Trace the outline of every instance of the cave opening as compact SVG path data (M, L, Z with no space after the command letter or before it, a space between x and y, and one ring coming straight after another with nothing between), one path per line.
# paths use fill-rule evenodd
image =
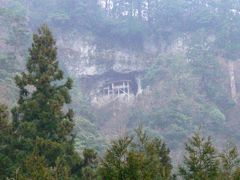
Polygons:
M100 75L88 76L81 79L81 87L85 95L93 102L101 102L104 98L104 101L108 100L105 98L111 99L115 99L119 97L131 97L139 95L142 91L141 82L141 78L142 72L125 72L127 73L113 71L109 71Z
M127 95L134 94L132 95L137 95L138 92L140 87L138 81L136 77L137 74L132 72L133 73L124 73L110 72L104 75L106 80L102 87L101 86L101 91L102 95L112 96Z

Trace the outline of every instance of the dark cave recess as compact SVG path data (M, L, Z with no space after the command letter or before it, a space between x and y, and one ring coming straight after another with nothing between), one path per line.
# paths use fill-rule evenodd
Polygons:
M135 72L137 71L131 72L121 73L114 71L109 71L101 75L89 76L87 76L83 78L81 78L81 82L80 82L82 89L83 87L84 92L89 93L95 90L96 91L111 83L114 82L129 81L130 85L130 92L136 95L138 90L137 78L142 77L140 76L144 73L142 72Z

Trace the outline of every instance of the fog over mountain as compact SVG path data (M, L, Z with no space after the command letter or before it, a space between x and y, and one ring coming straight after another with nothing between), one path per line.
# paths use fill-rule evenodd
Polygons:
M74 136L73 145L77 153L99 157L108 157L105 151L113 146L111 142L127 135L137 137L125 146L135 152L140 152L141 147L131 142L138 142L139 133L135 134L136 128L143 127L150 139L148 143L158 144L153 138L161 139L170 150L171 166L165 165L170 169L166 173L169 177L163 177L159 169L157 170L163 178L168 179L178 172L178 165L183 162L185 150L185 144L197 131L205 138L209 136L213 138L212 145L221 151L229 146L240 147L240 98L240 4L239 0L94 0L0 0L0 103L8 106L9 116L10 126L15 126L14 109L19 113L18 121L38 122L34 118L46 118L43 113L38 116L42 107L33 105L40 96L37 92L42 90L33 78L40 72L41 64L33 65L35 63L41 63L47 68L56 70L49 84L50 89L61 85L67 77L73 79L73 86L70 92L72 102L68 104L68 96L60 90L62 97L57 95L55 100L62 104L53 109L62 109L63 114L54 116L60 118L66 112L66 118L71 116L67 113L68 107L74 111L74 116L68 120L74 121L74 127L50 125L70 133L65 137ZM58 71L48 64L43 64L44 59L54 60L54 49L55 45L50 43L51 36L43 28L42 32L37 29L43 25L48 27L56 41L58 68L64 71L64 79L56 75ZM19 129L26 129L24 133L18 136L25 137L47 127L41 123L34 128L30 125L19 125ZM126 176L121 178L114 175L104 174L105 170L100 164L101 179L131 179L144 179L142 175ZM31 100L35 99L29 107L41 108L31 113L27 113L27 104ZM47 167L57 167L56 162L51 162L46 158ZM82 179L91 179L87 174L87 170L80 173ZM194 179L186 175L184 170L179 170L183 179ZM164 147L160 153L168 154L164 144L159 143L159 147ZM198 177L209 179L218 177L207 175ZM36 42L33 33L38 33L40 40ZM29 72L32 76L27 77L20 72ZM49 134L50 139L59 143L66 140L51 139ZM95 150L86 154L85 148ZM13 148L20 148L14 140ZM46 32L46 41L40 39ZM44 133L39 133L33 142ZM22 175L23 179L34 178ZM11 173L3 177L13 177ZM71 174L76 172L69 167ZM89 167L96 167L93 162ZM21 81L14 76L19 75ZM29 169L28 164L23 170ZM48 52L47 47L53 47ZM2 159L0 154L0 161L7 161ZM81 177L75 174L74 178ZM18 111L13 107L19 107ZM81 164L75 167L85 166ZM24 157L23 153L19 156Z

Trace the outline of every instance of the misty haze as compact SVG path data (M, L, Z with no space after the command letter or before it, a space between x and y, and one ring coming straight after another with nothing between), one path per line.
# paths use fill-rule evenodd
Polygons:
M240 61L240 0L0 0L0 180L207 180L240 180Z

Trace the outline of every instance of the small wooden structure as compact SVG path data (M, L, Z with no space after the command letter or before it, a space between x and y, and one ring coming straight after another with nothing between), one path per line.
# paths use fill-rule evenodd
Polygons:
M117 95L117 97L121 95L127 95L129 98L130 94L130 88L131 90L130 83L132 81L128 80L120 80L122 81L117 81L109 83L104 86L102 90L103 91L103 95L111 97L116 97Z

